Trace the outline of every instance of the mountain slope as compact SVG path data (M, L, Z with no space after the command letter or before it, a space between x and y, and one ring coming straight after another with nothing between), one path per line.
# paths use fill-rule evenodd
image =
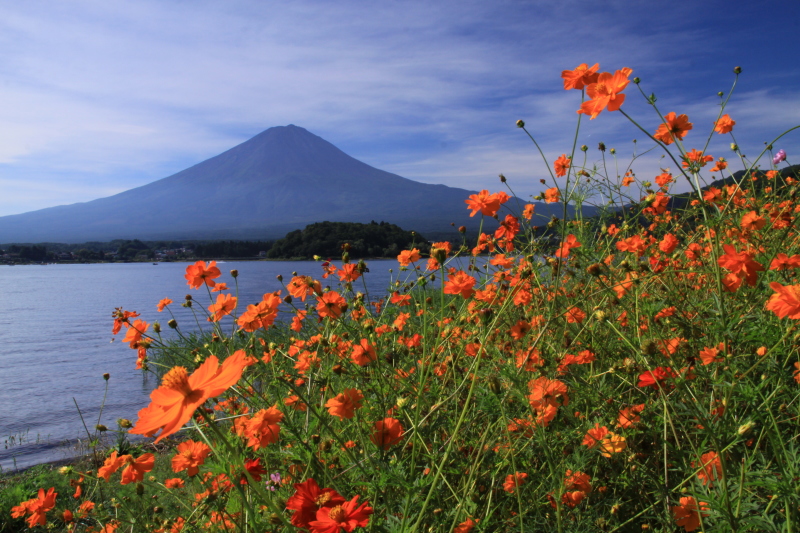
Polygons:
M120 238L160 239L271 238L283 236L287 231L320 221L368 222L372 220L390 222L418 232L449 230L451 222L475 226L478 218L470 219L464 201L472 191L438 185L422 184L372 167L349 156L328 142L300 127L291 125L271 128L225 152L166 178L113 196L84 203L61 206L0 218L0 242L79 242ZM560 207L538 204L536 213L558 212Z

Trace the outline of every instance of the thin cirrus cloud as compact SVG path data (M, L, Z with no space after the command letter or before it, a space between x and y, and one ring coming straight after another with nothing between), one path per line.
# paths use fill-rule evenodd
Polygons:
M753 130L736 139L763 145L763 137L797 118L797 98L787 88L799 81L797 72L770 68L759 59L758 20L755 7L721 11L722 2L663 8L622 1L597 3L575 0L547 7L538 2L330 2L313 1L281 2L105 2L85 0L67 4L31 2L0 5L0 72L4 72L0 90L0 187L0 216L106 196L160 179L238 144L266 128L293 123L306 128L366 163L416 180L473 189L498 188L497 173L505 173L518 195L537 194L540 180L549 176L529 138L513 124L520 117L527 122L549 160L571 149L581 95L561 88L560 71L584 62L599 62L604 70L633 66L647 90L659 93L660 110L688 113L703 140L715 113L717 84L729 85L734 59L746 67L740 91L731 104L731 114ZM597 141L619 146L620 155L632 152L631 138L644 137L618 113L605 113L593 121L583 120L579 143L589 145L588 162L598 162ZM657 118L630 84L625 108L654 130ZM748 21L752 30L733 37L707 31L709 24L730 24ZM656 170L662 162L655 156L642 159L639 177ZM790 55L799 46L788 41L780 53Z

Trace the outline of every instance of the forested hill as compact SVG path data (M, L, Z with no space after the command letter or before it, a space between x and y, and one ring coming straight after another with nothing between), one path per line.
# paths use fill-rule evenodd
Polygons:
M325 258L336 258L341 256L344 243L349 244L349 253L351 258L382 257L396 257L403 249L409 249L413 246L423 251L429 250L429 243L420 235L413 232L404 230L396 225L384 222L359 223L333 222L326 222L310 224L305 229L292 231L283 238L276 241L268 253L269 258L284 259L295 258L309 259L316 255Z

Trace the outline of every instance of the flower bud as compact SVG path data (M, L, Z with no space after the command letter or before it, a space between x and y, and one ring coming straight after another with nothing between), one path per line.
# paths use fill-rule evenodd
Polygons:
M466 233L466 227L462 225L463 226L459 226L458 231L463 234Z
M639 77L635 77L633 80L634 83L638 85L640 83L640 79Z
M290 304L292 303L292 296L287 294L283 299L285 303Z
M739 74L743 71L742 70L740 66L736 66L734 69L734 73L738 75Z
M751 430L755 427L755 423L753 421L749 421L737 428L737 434L741 436L744 436L751 432Z
M238 277L238 273L239 274L237 269L232 269L230 272L231 277L235 278L234 279Z
M158 334L159 333L161 332L161 327L159 322L154 322L153 324L153 328L154 332Z
M178 325L176 321L177 320L171 319L168 322L168 326L173 329L176 329Z
M735 152L737 152L739 149L738 145L735 143L731 143L730 145L730 149Z
M128 429L132 427L133 427L133 425L131 421L127 419L123 418L117 420L117 422L118 426L124 429Z
M588 146L586 145L582 145L580 149L582 150L580 151L586 152L588 150Z
M496 375L492 375L489 380L489 388L492 393L499 395L502 391L502 387L501 383Z
M724 93L721 91L717 93L719 97L723 97Z
M276 279L280 282L284 281L283 280L283 276L280 274L276 276Z
M192 300L192 296L191 294L187 294L186 296L185 294L185 299L186 301L190 301Z
M99 424L95 427L97 431L103 432L108 431L108 429L105 425L101 424Z
M142 496L144 493L144 485L141 483L137 483L136 488L136 493L138 496Z
M517 120L516 123L517 127L520 128L524 128L525 126L525 124L523 120Z
M613 154L611 155L616 154L616 152L615 148L611 148L610 151L610 153Z
M598 149L603 152L606 150L606 145L602 142L601 141L598 145Z

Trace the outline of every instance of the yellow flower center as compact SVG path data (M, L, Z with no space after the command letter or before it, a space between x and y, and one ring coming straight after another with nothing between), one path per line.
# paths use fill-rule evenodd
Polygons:
M329 514L330 519L336 522L343 522L346 516L346 513L341 505L333 507L330 511Z
M171 369L162 379L162 386L178 391L184 394L184 396L188 396L193 392L188 381L188 372L185 367L177 366Z
M320 494L315 501L316 504L320 507L324 506L330 500L332 496L331 492L327 491Z

